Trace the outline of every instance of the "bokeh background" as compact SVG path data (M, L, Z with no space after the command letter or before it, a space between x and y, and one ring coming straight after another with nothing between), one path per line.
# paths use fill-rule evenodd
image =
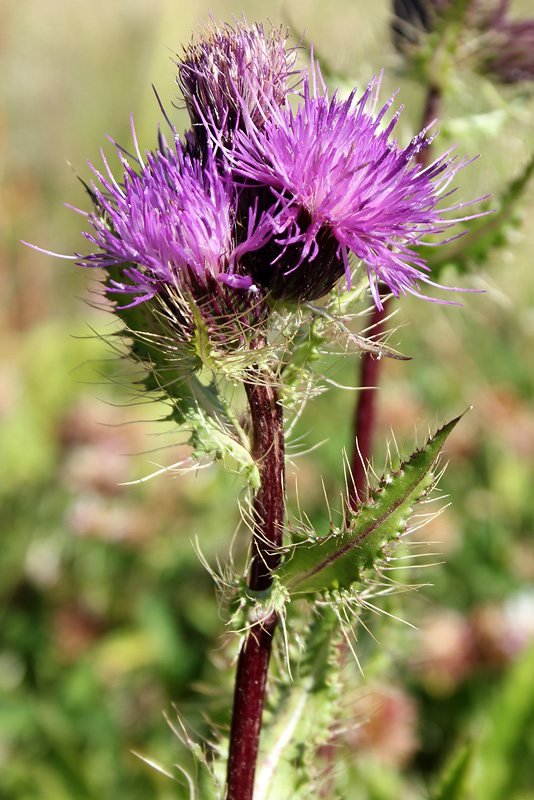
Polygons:
M100 164L99 147L112 154L106 134L128 147L132 112L141 147L153 147L160 114L151 83L180 131L188 124L174 85L173 56L211 10L218 21L244 11L249 22L266 19L265 4L158 0L4 0L0 8L0 598L0 797L12 800L97 800L188 797L174 763L189 763L177 733L182 719L201 739L208 731L204 714L223 729L228 723L232 647L225 643L211 578L194 551L195 538L209 564L225 558L240 519L235 500L243 488L239 479L215 468L187 476L166 473L150 481L124 486L184 457L184 439L158 421L165 409L139 402L103 336L110 332L110 316L91 306L94 274L21 245L21 239L58 253L84 252L83 218L62 203L87 208L87 199L73 171L88 180L87 160ZM338 770L346 799L426 798L439 772L462 744L476 742L472 797L521 800L534 797L534 693L532 644L534 640L534 324L532 252L532 190L502 245L460 278L451 270L442 280L486 291L463 296L461 309L409 299L398 306L392 339L412 362L384 362L375 468L381 470L388 438L406 453L434 427L474 404L447 446L448 470L440 486L452 503L427 529L430 567L402 578L426 585L382 606L416 626L416 631L381 615L366 619L378 642L361 631L358 647L366 678L349 664ZM418 128L424 89L404 77L388 36L388 2L295 0L270 4L268 18L313 43L332 84L361 87L384 67L384 94L400 85L399 102L407 104L397 134L405 143ZM460 180L463 199L496 192L520 173L534 148L532 85L503 89L467 74L458 76L443 111L438 151L459 140L461 153L483 154ZM333 500L343 487L343 448L349 448L354 391L333 390L310 405L299 427L295 452L327 439L320 449L293 460L289 492L297 475L300 502L319 527L328 520L320 480ZM342 367L335 379L354 385L357 360ZM176 781L146 764L134 752L162 765ZM511 4L514 15L533 11L527 0ZM238 534L235 560L243 557Z

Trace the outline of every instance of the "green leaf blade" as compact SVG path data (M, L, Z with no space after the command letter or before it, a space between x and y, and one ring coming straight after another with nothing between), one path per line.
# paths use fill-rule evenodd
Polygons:
M368 501L360 507L350 525L341 531L333 530L330 536L300 541L288 553L277 574L280 581L290 592L305 593L348 589L360 579L362 571L372 569L377 561L383 559L386 545L399 539L405 531L407 523L413 512L413 506L426 496L434 485L436 463L446 440L458 422L459 416L444 426L429 440L424 448L415 452L399 469L384 476L378 488L372 492Z

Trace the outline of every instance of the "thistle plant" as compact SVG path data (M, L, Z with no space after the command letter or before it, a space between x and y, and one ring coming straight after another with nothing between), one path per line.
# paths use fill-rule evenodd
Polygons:
M240 511L250 531L250 551L244 575L234 570L231 560L215 579L225 602L228 626L239 640L234 697L228 737L209 750L191 744L199 768L193 796L232 799L310 797L321 781L318 753L336 729L342 641L354 650L351 630L362 610L374 606L375 597L396 590L387 565L393 553L416 527L441 473L440 451L458 420L447 423L409 458L392 458L383 475L373 480L368 473L368 445L361 448L364 473L347 470L346 491L326 530L317 529L304 508L292 519L286 507L286 438L292 422L308 400L327 388L320 369L329 354L378 363L381 357L396 357L376 330L367 339L360 327L367 300L382 314L387 296L402 300L408 293L436 303L455 303L463 288L441 286L426 254L428 247L454 246L469 220L485 216L487 210L465 209L475 201L455 197L454 178L473 160L450 149L432 161L431 118L404 147L393 137L400 113L395 96L380 101L381 76L370 76L369 84L344 98L328 89L317 61L301 69L287 31L239 21L218 28L213 19L177 59L177 80L192 127L181 137L162 108L167 132L158 131L156 150L141 153L132 121L133 153L117 145L118 167L92 165L93 179L86 186L92 205L85 234L93 252L76 257L84 267L102 269L105 302L121 322L120 341L141 371L141 390L166 402L171 420L189 432L190 457L180 466L193 468L210 460L240 471L248 491ZM273 645L282 674L267 678ZM266 691L270 722L261 730ZM405 19L399 34L405 46L407 23Z

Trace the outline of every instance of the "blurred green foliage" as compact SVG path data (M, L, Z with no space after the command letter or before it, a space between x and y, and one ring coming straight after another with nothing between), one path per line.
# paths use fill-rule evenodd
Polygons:
M130 111L134 111L143 144L151 147L158 109L149 92L154 81L168 109L176 96L165 44L177 50L209 8L199 3L186 9L161 0L91 4L91 10L60 0L45 7L36 0L7 1L0 12L2 89L0 132L3 153L0 226L1 354L0 369L0 796L9 800L188 798L186 783L172 764L189 764L187 751L162 714L179 731L178 715L201 740L209 732L204 714L216 725L227 726L234 642L226 642L211 579L194 551L196 537L209 565L225 559L238 522L241 479L212 468L188 476L166 473L148 482L122 486L185 457L184 441L159 420L165 409L139 402L126 372L92 330L107 333L109 317L75 298L93 299L87 274L19 245L20 238L66 253L84 250L79 218L60 204L86 202L64 159L86 178L85 158L96 160L107 131L128 146ZM398 306L391 343L413 357L412 362L385 361L375 470L380 472L392 433L401 451L411 452L415 426L421 443L431 427L475 404L447 445L450 466L440 486L453 502L425 531L435 565L415 573L403 566L398 579L434 585L381 601L381 608L418 626L416 632L383 615L364 618L378 642L362 631L356 646L366 679L351 662L344 669L343 723L333 773L338 792L349 800L386 800L434 797L534 799L534 692L532 642L534 631L534 408L534 280L530 229L515 227L507 244L459 278L451 268L442 281L486 290L484 295L462 295L463 309L430 305L410 298ZM461 132L460 152L484 153L465 178L469 197L495 190L518 175L532 153L532 92L527 88L504 97L486 83L467 83L445 109L449 120L440 148ZM302 0L269 15L291 23L297 39L304 27L334 74L354 76L360 87L381 65L391 66L383 93L400 81L386 35L388 4L336 3L329 6ZM290 503L306 509L318 530L329 521L319 479L332 499L343 489L343 449L349 446L354 392L334 389L311 403L295 432L289 476ZM407 106L399 134L408 137L418 123L422 93L410 85L400 93ZM491 109L505 111L506 121L493 137L468 120ZM354 386L357 361L337 368L335 381ZM246 534L241 530L233 544L237 570L243 564ZM210 4L217 18L242 11L219 2ZM176 776L174 782L133 754L134 750ZM264 16L259 3L244 6L249 21ZM296 455L325 438L328 443L307 455ZM532 216L532 194L523 219ZM176 111L178 128L186 122Z

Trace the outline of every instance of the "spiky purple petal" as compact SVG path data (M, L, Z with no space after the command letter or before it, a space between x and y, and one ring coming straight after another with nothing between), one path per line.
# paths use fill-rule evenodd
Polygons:
M330 98L319 73L305 76L303 99L295 112L288 106L270 108L270 116L260 131L250 122L246 131L237 131L231 158L235 177L250 186L269 187L271 204L269 214L278 252L276 257L271 243L271 270L258 275L256 268L261 252L254 254L252 270L255 279L275 296L294 300L299 269L310 284L310 270L331 272L320 281L324 295L344 272L350 285L349 252L365 263L376 304L381 306L376 284L381 280L396 296L408 293L420 294L419 282L430 283L426 261L414 248L425 243L423 236L445 233L457 220L446 219L437 206L457 172L468 162L446 154L424 169L414 161L417 153L430 143L424 130L403 149L391 136L399 115L400 109L386 128L380 127L394 96L376 113L380 79L374 79L358 101L354 91L346 102L339 100L336 93ZM314 295L301 293L300 299L313 299L318 296L314 289ZM444 210L449 211L460 208L459 203ZM326 250L328 254L327 265L321 257Z
M238 273L238 258L246 251L263 243L267 231L251 224L248 237L238 245L234 241L236 194L231 176L217 168L212 153L202 163L188 154L176 135L172 148L160 136L160 150L146 154L146 163L140 162L140 154L133 167L119 147L118 152L124 171L122 181L116 181L104 157L107 176L92 167L97 179L91 186L96 210L89 216L94 232L84 234L99 250L95 253L84 257L81 263L86 266L119 267L125 280L111 282L110 291L134 295L134 304L149 299L164 285L174 286L179 290L190 289L193 277L195 286L213 280L244 290L254 290L252 276Z

